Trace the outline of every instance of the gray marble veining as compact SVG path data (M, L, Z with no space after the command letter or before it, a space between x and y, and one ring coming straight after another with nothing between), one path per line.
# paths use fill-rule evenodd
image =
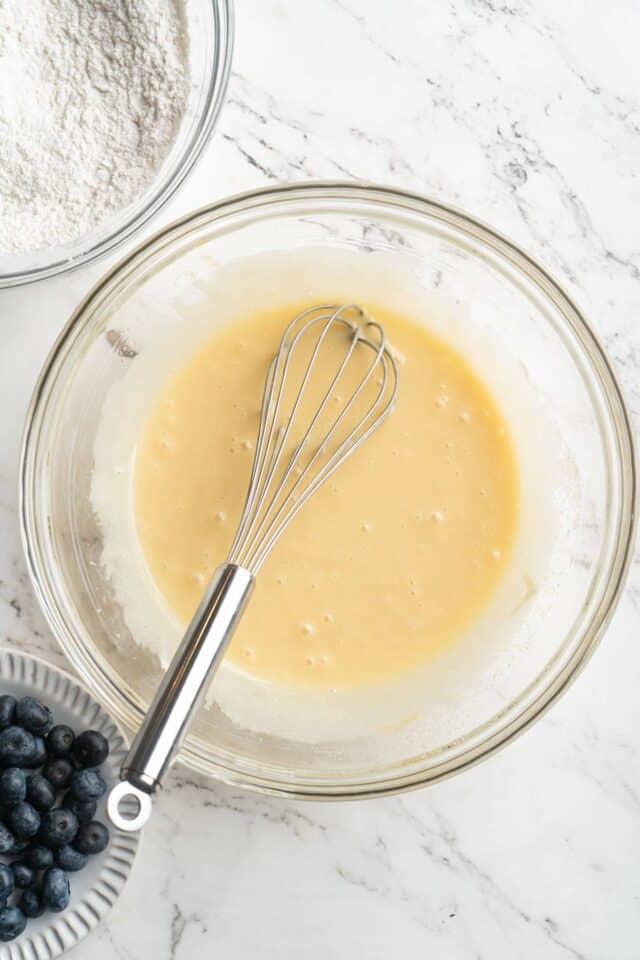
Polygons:
M385 957L507 960L636 960L640 935L640 706L640 562L636 556L626 594L603 643L580 679L544 719L506 751L460 778L403 797L341 805L300 804L252 796L176 769L155 809L129 889L108 923L74 954L81 960L181 960L202 956L375 960ZM640 416L640 106L637 63L640 5L632 0L580 4L538 0L406 0L393 4L380 0L238 0L236 57L227 100L212 144L186 187L161 216L161 222L225 194L288 179L357 178L403 186L458 204L513 237L557 275L587 313L613 359L634 416ZM16 468L22 422L38 368L63 322L106 265L102 263L63 279L0 294L0 403L0 629L3 639L64 663L44 623L27 577L17 530Z

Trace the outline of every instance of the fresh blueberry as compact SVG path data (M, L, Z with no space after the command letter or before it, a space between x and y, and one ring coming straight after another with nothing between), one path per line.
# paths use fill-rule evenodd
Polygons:
M40 834L42 843L53 849L58 849L71 843L74 839L78 831L79 825L76 815L72 812L63 808L58 808L47 813L43 816Z
M109 832L106 826L98 821L92 821L91 823L80 826L76 835L73 845L79 852L93 855L102 852L107 846L109 842Z
M51 849L41 844L32 845L25 854L24 859L27 864L35 870L43 870L53 865L54 861L54 855Z
M42 915L45 908L40 894L38 890L33 888L29 888L24 891L20 900L20 907L25 916L29 918L36 918Z
M109 744L106 738L100 732L93 730L87 730L79 735L76 739L73 748L73 755L78 764L82 767L96 767L101 765L107 759L109 752Z
M80 824L86 824L90 822L94 819L97 809L97 800L78 801L69 790L63 795L62 806L70 810L75 813Z
M14 720L16 704L16 699L12 696L8 694L0 696L0 730L3 730L13 724Z
M41 772L51 784L56 791L64 789L69 785L73 771L73 765L67 758L60 758L49 762L44 767Z
M34 736L36 750L34 756L29 764L30 768L38 768L47 762L48 758L47 748L45 738L42 736Z
M0 823L0 854L4 854L9 852L14 848L15 839L13 835L3 823Z
M36 883L37 877L36 871L23 861L16 861L11 864L11 869L14 876L15 887L21 889L25 889L32 886Z
M0 940L6 942L13 940L22 934L25 930L27 921L24 913L20 908L13 906L8 906L0 911Z
M77 850L73 846L67 845L58 850L56 857L56 864L63 869L70 872L82 870L86 865L88 861L88 855Z
M6 824L13 834L17 841L27 840L36 835L40 827L40 816L34 807L30 803L22 802L9 809L6 818ZM15 844L13 849L15 852Z
M11 767L0 772L0 802L6 806L11 806L25 800L27 788L27 776L21 768Z
M17 856L22 854L30 847L31 843L31 839L17 840L14 839L14 843L9 852L13 855Z
M45 872L42 883L42 899L45 905L54 911L58 912L63 910L68 906L70 898L70 889L68 877L64 871L57 867L53 867Z
M42 813L49 811L55 806L56 794L54 789L49 781L41 774L36 773L28 777L26 784L26 795L28 800L36 809Z
M49 755L55 758L64 757L69 755L74 745L75 735L73 730L68 725L60 724L52 727L47 736L47 747Z
M29 767L35 755L37 748L33 734L17 726L10 726L0 732L0 766L7 767Z
M76 771L72 775L70 785L70 792L78 801L92 800L96 800L103 796L106 792L107 786L100 772L94 769L85 769Z
M0 900L5 901L13 892L15 888L15 880L14 875L10 867L6 864L0 862Z
M20 725L27 730L34 734L41 735L46 733L52 724L52 717L50 709L31 696L25 696L18 701L16 708L16 723Z

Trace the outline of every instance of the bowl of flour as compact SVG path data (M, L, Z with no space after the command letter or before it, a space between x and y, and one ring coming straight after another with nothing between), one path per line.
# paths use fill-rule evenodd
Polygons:
M224 96L230 65L233 35L231 0L86 0L4 0L0 4L0 287L16 285L68 271L107 253L136 233L167 201L187 177L211 136Z

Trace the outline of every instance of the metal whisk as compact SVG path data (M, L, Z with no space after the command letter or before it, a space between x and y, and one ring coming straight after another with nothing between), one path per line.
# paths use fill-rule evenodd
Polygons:
M123 766L120 781L109 796L109 816L120 829L137 830L147 821L151 811L150 795L157 788L187 730L191 717L221 660L253 588L254 578L274 545L301 508L350 455L375 431L392 410L398 387L398 368L386 345L383 328L355 304L314 306L300 313L287 326L266 377L249 486L238 528L225 563L216 570L209 586L164 677ZM139 812L132 818L122 816L120 802L134 796ZM321 374L319 358L326 354L333 360L329 376Z

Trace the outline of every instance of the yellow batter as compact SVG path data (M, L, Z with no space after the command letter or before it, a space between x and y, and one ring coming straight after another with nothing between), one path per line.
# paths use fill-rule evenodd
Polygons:
M260 571L255 591L227 656L244 670L278 683L339 688L383 680L421 666L438 650L458 637L488 602L505 567L515 534L518 496L514 452L502 418L489 391L455 350L407 319L370 304L363 304L382 325L401 359L399 400L391 416L299 513ZM306 304L243 318L212 337L165 386L154 405L137 446L133 481L136 528L151 575L174 612L185 624L194 611L213 569L226 558L246 493L265 372L287 321Z

